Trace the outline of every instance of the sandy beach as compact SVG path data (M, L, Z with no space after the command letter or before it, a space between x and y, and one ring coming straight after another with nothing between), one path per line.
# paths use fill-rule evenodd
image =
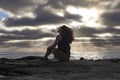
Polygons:
M102 60L95 60L97 61L89 60L72 60L68 62L55 62L49 61L51 60L45 61L41 60L41 57L27 56L29 57L25 57L17 59L13 59L1 58L0 61L0 80L120 80L120 59Z

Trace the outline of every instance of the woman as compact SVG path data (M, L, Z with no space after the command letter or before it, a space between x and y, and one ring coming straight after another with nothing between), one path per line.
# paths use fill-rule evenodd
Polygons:
M51 53L53 53L55 58L61 61L69 61L70 57L70 42L71 44L74 39L73 35L73 31L65 25L64 25L62 26L58 29L58 31L59 35L57 35L55 40L53 44L48 47L46 53L44 57L44 59L48 59L47 58ZM56 47L57 45L57 49Z

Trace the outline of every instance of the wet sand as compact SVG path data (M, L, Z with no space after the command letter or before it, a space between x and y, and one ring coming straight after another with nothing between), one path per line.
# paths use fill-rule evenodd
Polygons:
M0 61L0 80L120 80L120 59L98 60L95 61L91 60L72 60L68 62L52 62L49 60L47 61L41 60L41 57L27 56L29 57L26 57L18 59L13 59L1 58Z

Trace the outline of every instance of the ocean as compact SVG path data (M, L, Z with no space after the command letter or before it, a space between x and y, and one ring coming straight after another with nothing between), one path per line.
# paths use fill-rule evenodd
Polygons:
M101 52L103 51L99 52L101 51L87 52L88 51L84 52L72 52L71 54L71 58L69 59L73 60L77 60L81 58L82 57L86 59L90 59L94 60L101 59L109 59L116 58L120 58L120 51L107 51ZM41 56L44 56L45 53L41 52L0 52L0 58L7 58L12 59L24 57L29 56L39 56L37 57ZM53 58L53 57L52 53L49 57L49 58Z

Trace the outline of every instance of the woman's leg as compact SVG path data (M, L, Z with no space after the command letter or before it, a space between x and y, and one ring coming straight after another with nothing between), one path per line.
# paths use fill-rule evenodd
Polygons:
M48 57L51 53L52 51L49 49L47 49L46 53L44 57L44 58L48 58Z
M69 61L70 57L70 54L65 53L57 49L54 49L53 53L55 58L59 59L57 60L65 61Z

